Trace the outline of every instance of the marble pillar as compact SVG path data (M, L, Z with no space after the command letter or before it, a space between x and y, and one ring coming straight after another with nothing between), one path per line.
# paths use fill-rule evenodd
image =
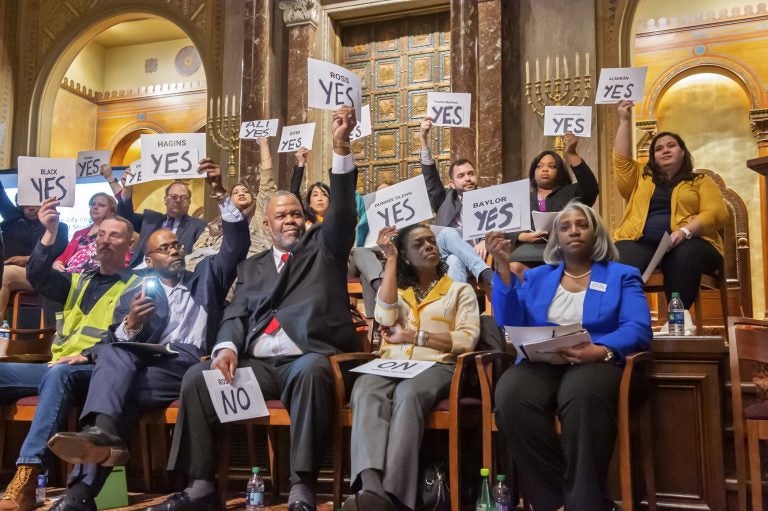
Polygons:
M477 169L480 175L479 186L487 186L502 183L503 154L502 129L502 41L502 9L501 0L478 0L478 68L482 70L482 79L477 81L477 159Z
M456 128L451 130L451 160L464 159L477 162L476 138L477 134L477 117L478 91L477 85L478 55L477 49L478 33L478 0L451 0L451 84L452 92L463 92L472 94L472 111L470 115L471 123L470 128Z
M307 123L314 121L314 114L308 108L307 58L312 57L313 53L319 14L319 2L310 0L288 0L280 2L279 6L283 11L283 19L288 31L288 51L285 76L286 113L285 120L286 125ZM280 159L279 183L284 186L288 185L294 162L293 155L284 153Z
M636 141L637 147L637 160L642 163L648 163L650 146L653 137L658 133L658 121L654 120L646 120L644 121L636 121L636 128L644 133L642 138Z
M242 98L240 114L243 122L248 121L272 118L270 114L270 67L271 53L270 49L272 44L270 27L272 19L271 2L265 2L261 0L245 0L244 5L244 26L242 70ZM241 140L240 155L240 170L241 176L245 176L247 172L254 172L259 168L260 158L258 143L254 140ZM275 151L276 147L271 148Z
M12 166L11 149L11 141L13 133L13 86L14 74L13 63L14 47L16 30L14 24L16 16L15 8L10 1L0 1L0 168L7 168Z
M759 109L755 110L751 110L749 114L753 134L757 142L758 152L758 156L763 157L768 156L768 109ZM760 205L762 213L768 210L768 187L765 175L761 175L759 179L760 187ZM768 304L768 257L765 257L765 251L762 260L763 264L764 296L764 303ZM768 246L768 222L763 214L761 214L761 241L764 252ZM768 305L763 312L763 317L768 317Z

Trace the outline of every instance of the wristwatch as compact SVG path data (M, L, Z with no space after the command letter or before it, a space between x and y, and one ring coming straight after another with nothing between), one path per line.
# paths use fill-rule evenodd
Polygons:
M685 235L686 240L690 240L693 236L692 232L686 227L681 227L681 229L680 229Z
M613 363L615 358L615 354L614 351L609 348L605 346L604 347L606 350L606 354L603 360L606 363Z

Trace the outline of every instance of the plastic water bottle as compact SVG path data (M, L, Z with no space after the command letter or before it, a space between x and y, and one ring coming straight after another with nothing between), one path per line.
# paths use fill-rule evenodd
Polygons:
M47 480L47 474L39 474L37 480L37 485L35 493L36 506L41 506L45 505L46 494Z
M682 301L679 292L673 292L671 300L668 307L668 318L669 334L675 336L681 336L685 335L685 326L684 313L685 309Z
M475 511L491 511L495 509L490 494L489 478L490 470L487 468L481 468L480 472L482 479L480 492L476 504Z
M496 476L497 482L493 489L493 496L495 504L495 511L510 511L510 502L509 489L504 482L506 478L502 473Z
M10 338L10 327L8 321L4 320L0 326L0 356L4 356L6 353Z
M264 482L260 474L260 467L252 467L252 475L249 479L246 492L246 511L260 511L264 509L264 499L265 489Z

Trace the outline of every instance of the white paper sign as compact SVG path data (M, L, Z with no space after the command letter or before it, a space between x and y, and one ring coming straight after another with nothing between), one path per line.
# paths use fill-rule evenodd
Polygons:
M136 160L130 164L129 169L128 177L126 178L125 185L128 186L132 186L137 184L143 182L143 176L142 165L141 160Z
M629 100L636 101L642 98L643 94L647 71L647 67L641 67L637 68L605 68L601 69L598 86L596 90L596 104L615 104L622 100Z
M591 128L592 106L546 106L544 120L544 136L551 136L564 135L570 131L577 137L591 137Z
M54 197L61 201L61 206L68 207L74 206L76 185L77 163L74 158L53 158L23 157L19 156L18 161L18 204L23 205L40 205L46 199Z
M308 123L298 125L284 126L282 130L281 137L278 149L278 153L287 152L295 152L302 146L308 149L312 149L313 140L315 128L315 123Z
M350 141L354 141L371 135L372 131L371 120L370 105L364 105L362 108L362 113L360 118L350 136Z
M463 198L462 216L463 236L466 241L481 237L490 231L510 232L514 231L529 230L531 222L530 205L530 181L526 179L465 192Z
M419 374L435 364L433 361L397 360L389 359L377 359L359 366L349 371L354 372L406 379L411 378Z
M432 124L436 126L459 127L470 127L471 103L471 93L429 92L427 102L427 115L432 118Z
M533 224L533 231L542 231L551 232L554 222L556 215L557 217L558 212L548 212L532 211L531 213Z
M642 279L644 283L649 279L663 257L669 249L671 243L671 239L669 233L665 232L651 260L642 275Z
M364 245L366 247L376 246L376 241L380 230L387 226L394 226L398 229L432 218L433 214L429 201L424 177L420 175L366 195L364 199L369 226L369 232Z
M232 384L227 384L219 370L207 370L203 373L210 396L220 422L223 423L266 416L269 414L262 392L251 367L237 369Z
M265 120L247 121L242 123L239 138L242 139L254 139L272 137L276 135L279 123L279 119L271 119L269 120Z
M101 175L99 169L102 164L110 165L111 151L101 150L95 151L82 151L78 152L77 163L77 178L83 178Z
M206 174L201 174L197 172L199 161L206 156L206 135L202 133L186 133L184 134L163 134L141 135L141 144L142 182L166 179L182 179L205 178Z
M308 106L316 109L334 110L341 105L354 106L357 120L362 119L362 83L360 78L356 73L337 65L316 59L308 58Z

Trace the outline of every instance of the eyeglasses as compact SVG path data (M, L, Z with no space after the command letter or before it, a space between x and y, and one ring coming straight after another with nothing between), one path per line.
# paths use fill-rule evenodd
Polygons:
M171 194L166 196L166 198L170 198L172 200L176 202L189 202L190 198L188 196L184 195L179 195Z
M152 250L147 255L154 253L168 254L172 250L181 251L181 247L180 242L176 241L171 243L163 244Z

